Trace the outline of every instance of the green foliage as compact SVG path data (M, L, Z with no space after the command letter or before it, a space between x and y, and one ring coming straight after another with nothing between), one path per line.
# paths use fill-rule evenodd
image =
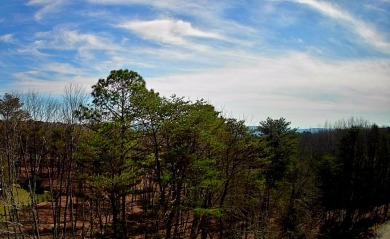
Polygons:
M277 119L266 118L268 120L260 122L260 126L258 128L261 134L261 138L265 143L265 156L269 161L266 172L265 171L267 184L271 185L275 185L278 180L281 180L288 171L290 167L293 162L297 147L297 137L296 130L289 127L290 123L283 118Z
M194 208L194 211L195 215L200 216L213 216L217 218L223 217L222 210L218 208Z
M324 236L345 235L356 229L356 225L367 219L375 221L387 217L390 198L390 129L353 124L319 132L298 134L284 118L261 121L257 133L251 132L243 121L223 117L212 105L203 100L191 101L175 96L166 98L146 88L144 79L135 72L126 70L111 71L106 79L99 79L92 89L92 100L90 104L72 107L81 124L74 124L74 120L63 120L66 124L35 121L35 116L30 121L17 97L6 93L0 100L0 131L5 134L0 136L1 185L6 192L3 202L19 206L31 204L30 199L50 197L54 224L53 237L68 236L68 230L72 227L72 236L80 235L84 237L98 235L103 238L155 237L160 238L315 238L320 234ZM37 190L30 195L20 188L12 189L8 186L20 182L26 190L29 186L29 181L37 181ZM33 195L43 190L44 183L49 182L50 195ZM38 238L39 220L36 220L34 235ZM64 193L67 197L67 206L61 206ZM15 195L16 202L10 202L10 192ZM67 117L75 116L66 110ZM80 224L87 226L77 231ZM20 225L16 218L12 223ZM30 212L36 213L34 206Z
M12 189L10 190L14 191L12 193L14 196L15 206L19 208L30 205L31 203L30 193L25 190L21 188L17 185L13 185ZM0 214L4 215L4 208L11 208L12 205L11 200L11 195L12 194L8 193L5 198L3 197L0 198Z
M83 167L87 174L83 174L86 178L86 183L99 193L108 195L111 201L111 211L113 215L113 237L120 237L118 216L120 208L126 209L125 203L118 198L124 197L131 192L132 187L138 183L141 172L136 161L135 150L134 150L138 143L136 123L139 112L137 102L147 93L144 80L136 72L125 70L112 71L106 79L99 79L98 83L93 85L92 98L93 96L92 104L87 106L81 106L79 110L75 112L81 120L85 120L92 130L87 134L76 155L77 156L79 165ZM122 213L122 229L125 234L126 215Z
M19 98L12 94L6 93L5 93L3 97L0 100L0 116L1 116L3 120L7 121L12 120L18 120L27 119L29 116L27 112L22 109L22 105L24 105L20 102Z

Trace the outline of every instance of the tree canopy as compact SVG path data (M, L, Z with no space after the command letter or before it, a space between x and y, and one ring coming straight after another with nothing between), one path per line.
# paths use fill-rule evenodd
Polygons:
M153 90L147 88L144 80L137 72L126 70L113 70L106 78L100 79L93 86L89 104L83 91L78 86L68 86L62 100L41 97L35 93L17 95L5 93L0 99L0 235L18 238L43 238L48 235L53 238L220 238L367 238L373 225L387 220L390 199L390 129L354 120L337 122L334 127L324 128L314 133L298 133L285 118L267 118L259 123L254 133L243 121L226 117L205 100L191 101L179 96L163 97Z

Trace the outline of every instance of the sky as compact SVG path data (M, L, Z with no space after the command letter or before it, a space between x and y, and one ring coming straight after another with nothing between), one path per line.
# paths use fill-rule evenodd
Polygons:
M353 117L360 118L379 125L390 125L390 0L385 0L327 1L305 0L194 0L1 0L0 15L0 94L7 92L27 92L32 91L56 96L64 93L65 87L72 83L82 86L89 92L99 78L106 78L111 70L120 69L134 70L144 78L148 87L168 97L174 94L191 100L204 99L213 105L226 116L246 121L247 125L256 125L267 117L276 118L284 117L292 126L302 128L319 127L325 123Z

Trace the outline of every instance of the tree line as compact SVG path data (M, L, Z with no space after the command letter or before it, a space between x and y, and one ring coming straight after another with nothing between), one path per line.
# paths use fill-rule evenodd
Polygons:
M146 87L145 81L137 72L125 70L116 70L94 84L90 98L79 86L71 85L66 88L62 99L46 98L36 93L13 94L5 93L0 99L0 236L6 238L218 238L365 238L372 234L372 225L387 220L390 197L390 129L351 118L325 127L317 132L297 133L284 118L274 119L268 118L260 122L255 131L248 128L243 121L226 117L205 100L190 101L178 96L164 97Z

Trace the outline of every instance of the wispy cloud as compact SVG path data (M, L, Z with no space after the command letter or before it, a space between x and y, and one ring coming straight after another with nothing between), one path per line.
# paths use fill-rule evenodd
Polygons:
M216 39L220 40L224 38L218 34L210 32L203 31L199 29L193 27L191 23L180 20L164 19L159 20L143 21L131 21L123 23L117 26L123 28L128 29L134 32L144 38L152 41L162 43L174 45L185 46L191 46L190 38L205 38Z
M7 34L0 36L0 41L7 43L15 43L16 41L13 36L13 34Z
M76 51L80 60L91 59L95 58L96 54L100 54L100 57L104 56L102 52L106 54L116 51L121 51L123 50L120 45L116 44L112 38L108 35L104 34L84 32L79 30L69 29L68 28L59 26L51 31L45 32L39 32L35 34L35 41L31 44L33 45L26 48L35 49L36 52L43 52L46 50L69 51Z
M72 83L76 83L84 88L89 89L92 84L96 83L97 76L85 75L76 75L70 76L67 74L62 74L60 71L54 74L55 81L49 78L53 78L53 75L47 72L33 70L29 71L16 73L15 72L14 77L18 80L12 83L15 89L20 89L23 91L38 91L42 93L47 93L59 95L63 93L66 86Z
M327 119L333 120L354 115L366 117L375 112L390 112L390 83L387 76L390 75L389 60L374 60L325 62L308 55L300 53L291 53L286 55L275 57L252 57L252 64L239 65L204 71L200 71L196 73L159 77L147 79L148 85L152 88L166 96L175 94L193 99L203 98L220 108L225 110L228 115L232 112L234 117L251 119L256 123L268 116L275 117L286 117L293 121L300 121L304 125L314 121L320 123ZM304 122L302 115L311 120Z
M225 15L225 10L230 8L235 5L240 5L241 3L222 1L213 1L185 0L187 1L177 0L158 1L152 0L86 0L90 3L98 5L121 5L134 7L136 5L147 6L148 8L152 8L156 11L160 12L160 16L173 17L181 20L183 16L189 17L191 20L187 18L187 22L191 21L191 23L197 23L197 26L208 26L208 28L213 27L213 31L219 29L221 34L221 32L239 31L244 32L249 30L254 31L249 27L236 21L228 20ZM150 19L149 15L145 17Z
M70 30L62 28L56 28L55 30L47 32L42 32L36 33L35 38L37 39L34 43L36 47L41 48L53 48L67 50L72 49L76 49L80 47L90 49L107 49L112 47L112 44L108 44L107 40L102 37L95 35L97 34L85 33L81 32L77 30Z
M231 47L240 45L245 46L253 44L257 44L261 41L257 27L252 26L242 22L226 18L226 13L225 11L240 5L241 3L232 2L208 1L207 4L203 1L193 0L184 1L178 0L158 1L152 0L88 0L88 2L98 5L105 5L109 6L116 5L123 5L127 7L146 6L152 10L161 13L156 16L151 16L147 14L141 16L137 16L133 20L116 22L117 16L107 17L106 15L104 19L114 19L111 25L129 30L136 34L143 39L168 47L176 46L190 48L193 50L210 51L210 48L227 44ZM129 15L125 17L129 20Z
M42 70L50 72L72 75L82 74L82 70L74 67L67 63L57 63L53 62L55 63L50 63L40 67L41 71Z
M196 10L204 9L202 10L212 9L215 11L219 11L220 7L224 8L229 5L227 3L223 4L219 3L216 1L211 2L207 2L206 5L204 1L190 0L185 1L179 0L168 0L164 1L148 0L87 0L89 3L107 5L133 5L135 4L152 6L156 8L172 10L174 11L187 9L188 13L186 14L194 14L198 13L201 14L203 13ZM193 11L188 11L189 8Z
M29 0L27 3L27 5L36 6L42 6L42 8L36 12L34 16L37 21L38 21L42 20L45 15L53 13L59 12L63 4L67 1L63 0Z
M296 0L296 2L307 5L316 10L329 17L337 20L352 28L354 32L360 36L365 42L371 45L380 50L390 53L390 42L372 26L350 14L349 12L342 9L328 2L323 1L311 0Z
M151 3L154 1L150 0L86 0L91 3L102 4L121 4L119 5L128 4L134 4L139 3L137 4L147 3Z

